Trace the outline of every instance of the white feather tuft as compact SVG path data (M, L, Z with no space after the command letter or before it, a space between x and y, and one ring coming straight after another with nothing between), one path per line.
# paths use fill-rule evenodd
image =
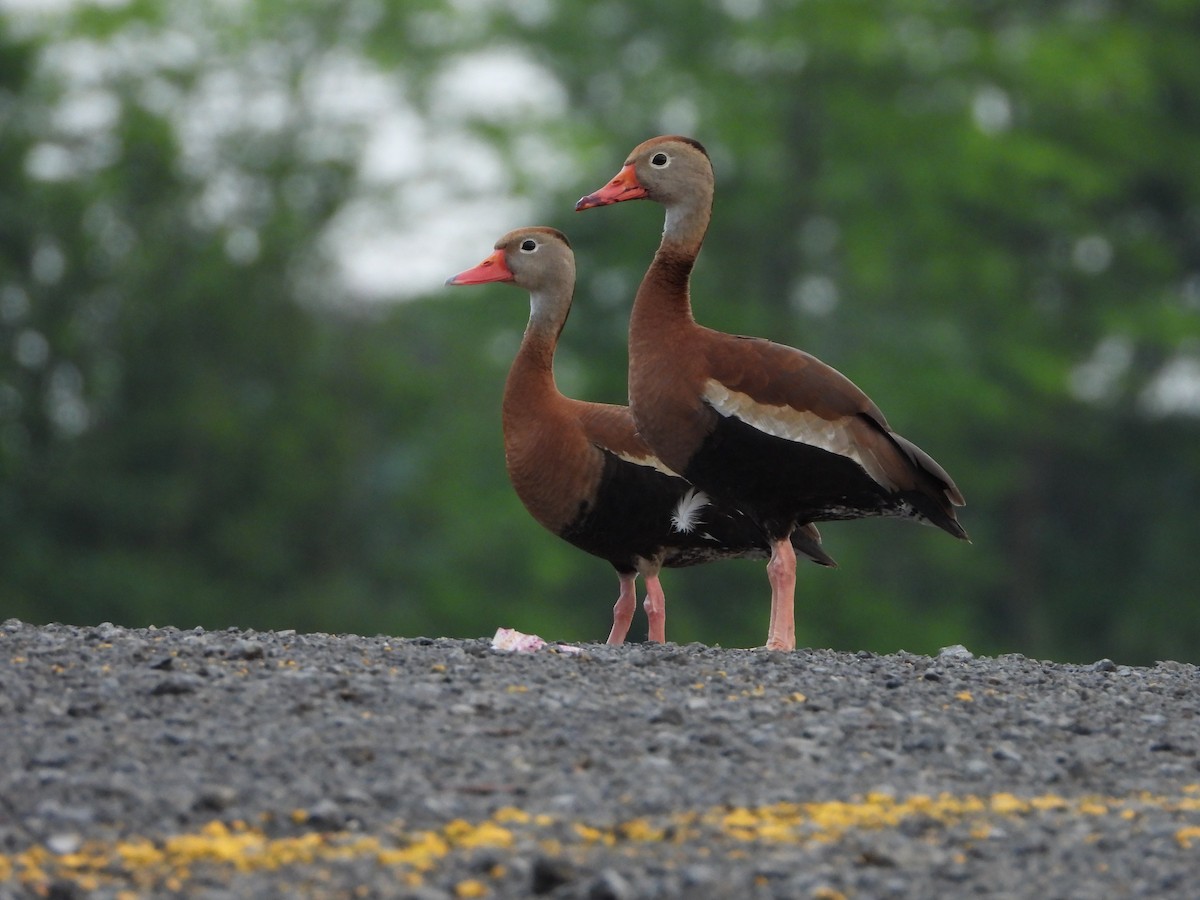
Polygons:
M700 511L711 502L704 492L691 488L679 500L671 519L674 530L681 533L691 533L700 522Z

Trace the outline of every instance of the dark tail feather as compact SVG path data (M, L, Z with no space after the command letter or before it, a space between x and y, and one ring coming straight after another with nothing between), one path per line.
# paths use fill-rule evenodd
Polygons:
M946 504L938 504L939 496L931 496L926 493L914 491L904 491L900 495L918 514L921 519L940 528L958 539L970 541L968 534L958 521L953 508Z
M816 564L829 567L837 567L836 561L823 549L820 534L816 526L811 523L805 523L796 527L791 536L791 543L797 554L806 557Z
M916 445L900 435L891 432L891 437L910 460L918 471L925 489L921 491L905 492L906 497L921 514L933 524L959 539L970 541L966 532L957 520L953 507L966 505L963 496L951 477L931 456Z
M903 451L918 470L936 484L937 488L944 494L947 506L965 506L965 500L949 474L931 456L909 440L894 432L889 435Z

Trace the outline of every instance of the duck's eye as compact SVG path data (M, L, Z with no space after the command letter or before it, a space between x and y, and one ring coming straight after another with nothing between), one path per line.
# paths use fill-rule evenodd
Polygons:
M666 153L660 152L653 155L650 161L652 166L659 168L664 168L669 164L670 159Z
M520 248L522 252L531 253L537 249L538 245L533 239L527 239L521 243Z

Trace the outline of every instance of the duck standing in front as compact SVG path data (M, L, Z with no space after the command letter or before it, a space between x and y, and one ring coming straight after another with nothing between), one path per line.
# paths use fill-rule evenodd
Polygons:
M687 137L662 136L638 145L609 184L578 201L577 211L645 197L665 206L663 239L636 294L629 327L629 404L640 435L665 464L710 495L744 510L765 529L772 545L767 569L772 591L767 649L795 649L794 603L796 558L789 538L799 523L881 516L905 518L932 524L961 539L968 539L953 510L965 501L948 473L924 451L891 429L879 408L845 376L808 353L763 339L730 335L701 326L693 319L689 290L690 276L711 219L715 174L702 144Z
M580 549L608 561L617 570L621 586L607 643L623 643L636 610L635 579L639 573L645 580L649 640L665 642L665 598L658 575L662 567L682 567L723 559L768 557L769 547L764 531L742 511L716 502L664 467L637 434L628 407L579 400L562 395L555 384L553 365L558 339L570 312L575 282L575 258L565 235L549 227L527 227L507 233L495 245L494 252L478 265L448 279L450 286L507 282L530 291L530 319L504 388L502 415L506 464L513 487L530 514L544 527ZM808 523L793 534L793 549L820 566L837 565L822 548L817 529Z

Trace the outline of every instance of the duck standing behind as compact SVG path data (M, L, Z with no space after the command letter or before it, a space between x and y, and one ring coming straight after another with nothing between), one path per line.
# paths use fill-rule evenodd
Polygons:
M600 190L579 200L577 211L645 197L666 207L662 241L636 295L629 327L629 402L639 433L663 462L709 495L746 511L766 530L772 546L767 570L772 592L767 649L794 650L795 557L789 538L798 523L878 516L907 518L935 525L959 539L968 539L953 510L965 501L948 473L925 452L892 430L879 408L846 377L806 352L762 339L735 336L700 326L693 318L689 291L690 276L711 218L715 176L707 153L700 143L687 137L662 136L635 147L618 174Z

